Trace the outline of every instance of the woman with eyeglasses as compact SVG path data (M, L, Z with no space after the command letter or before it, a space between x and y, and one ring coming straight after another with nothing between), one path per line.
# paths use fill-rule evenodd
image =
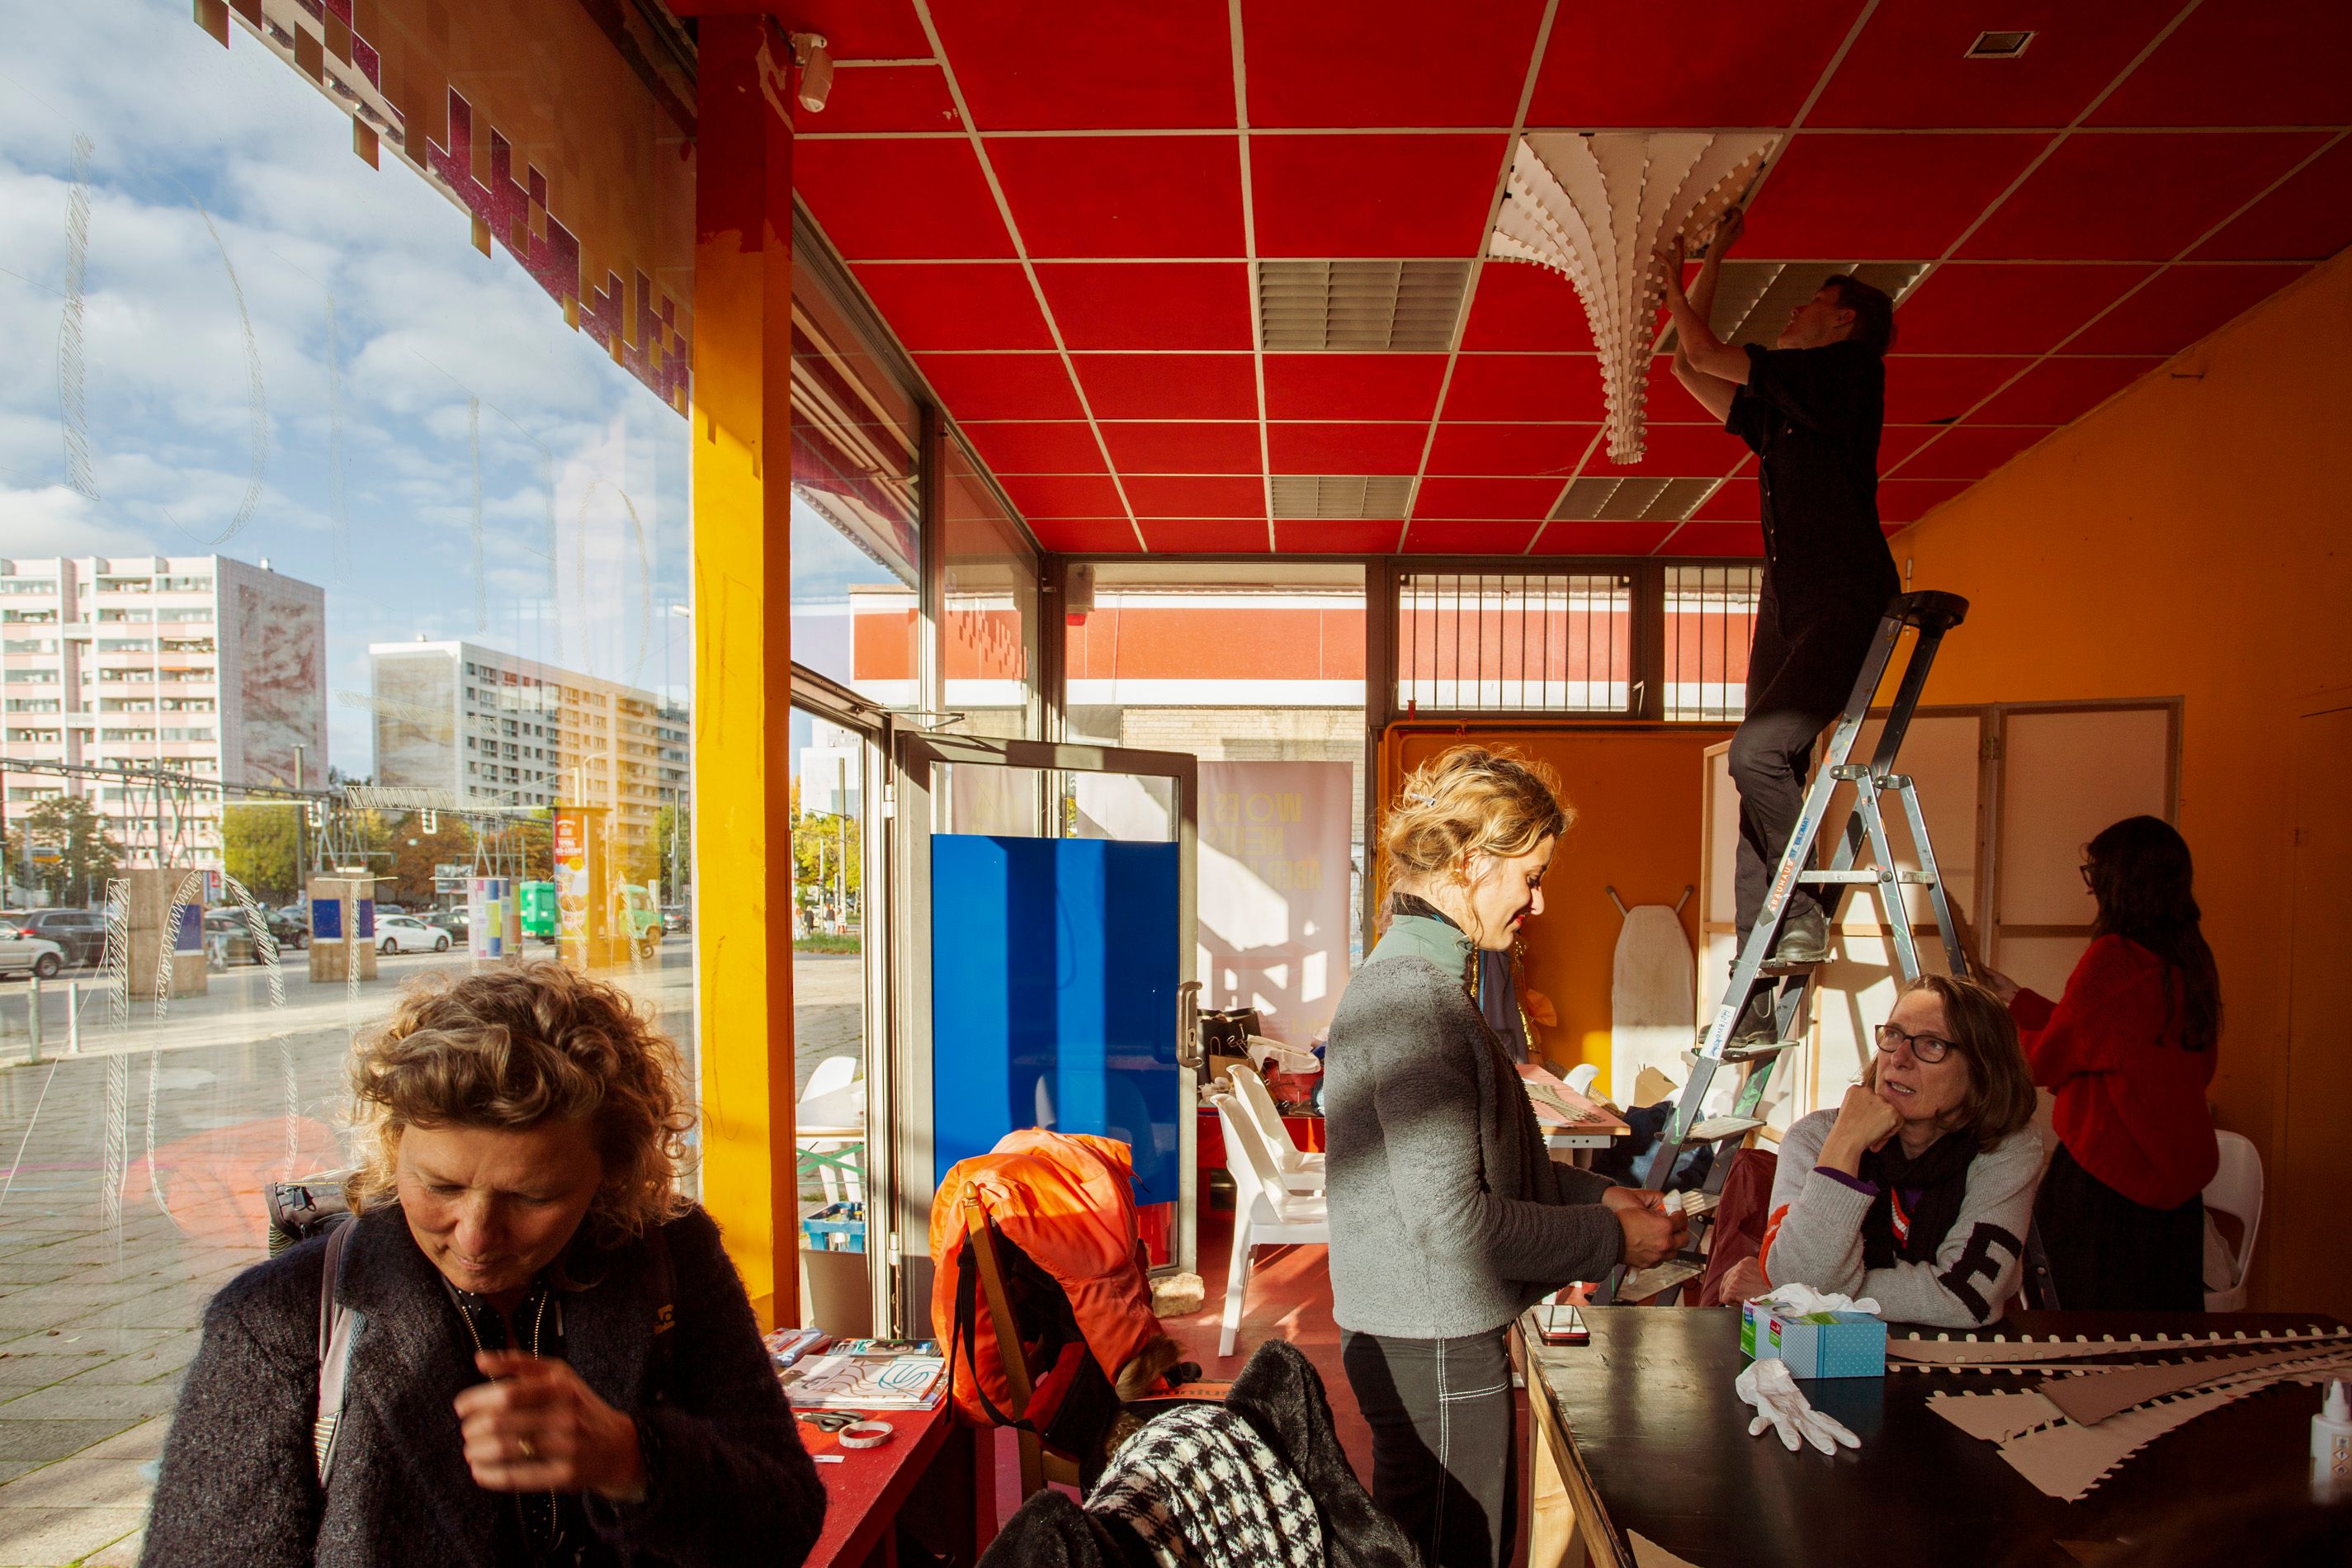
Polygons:
M2018 1286L2042 1157L2041 1141L2031 1129L2036 1097L2011 1013L1990 989L1969 981L1928 973L1911 983L1875 1035L1875 1050L1861 1081L1848 1089L1839 1110L1819 1111L1797 1121L1781 1142L1762 1253L1726 1272L1724 1297L1732 1300L1792 1283L1876 1300L1886 1320L1948 1327L1977 1327L1997 1320Z
M2017 1019L2035 1082L2053 1089L2059 1147L2042 1184L2037 1211L2059 1304L2069 1310L2203 1310L2201 1194L2218 1167L2220 1151L2206 1099L2216 1068L2221 1005L2215 960L2201 933L2189 848L2176 830L2158 818L2142 816L2117 822L2089 842L2082 872L2097 908L2094 937L2056 1003L1978 965Z

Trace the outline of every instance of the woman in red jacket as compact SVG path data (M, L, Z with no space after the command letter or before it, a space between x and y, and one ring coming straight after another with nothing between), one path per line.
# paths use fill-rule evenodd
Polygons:
M2042 1182L2035 1211L2060 1304L2066 1309L2202 1310L2203 1189L2217 1170L2218 1148L2205 1098L2215 1070L2221 1008L2216 964L2200 929L2189 847L2169 824L2145 815L2116 823L2091 840L2082 873L2098 906L2094 936L2056 1004L1988 970L1982 976L2010 1005L2037 1083L2055 1091L2055 1123L2061 1144Z

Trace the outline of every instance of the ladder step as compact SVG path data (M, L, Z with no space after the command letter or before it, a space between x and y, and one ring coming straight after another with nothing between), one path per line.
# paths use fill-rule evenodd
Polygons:
M1797 880L1804 884L1855 885L1874 885L1882 880L1879 872L1874 869L1853 870L1805 870L1799 873Z
M1645 1268L1628 1271L1614 1292L1614 1300L1622 1302L1638 1302L1693 1279L1704 1272L1704 1263L1675 1258Z
M1790 1039L1760 1043L1746 1047L1735 1045L1727 1046L1719 1059L1726 1064L1747 1062L1770 1058L1802 1046L1805 1041Z
M1738 1138L1763 1126L1764 1119L1725 1114L1706 1118L1695 1124L1682 1139L1684 1146L1710 1142L1720 1142Z

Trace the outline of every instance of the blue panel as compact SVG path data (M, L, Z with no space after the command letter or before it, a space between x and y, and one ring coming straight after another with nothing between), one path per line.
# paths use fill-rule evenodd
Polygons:
M315 900L310 906L311 922L311 935L314 940L341 940L341 900Z
M375 934L375 903L371 898L358 900L357 934L361 940L372 940Z
M179 924L175 933L174 949L175 952L202 952L204 946L202 930L203 910L192 904L179 910Z
M935 1182L958 1160L988 1152L1005 1132L1030 1125L1115 1137L1133 1148L1139 1205L1175 1202L1179 1182L1175 1001L1178 980L1179 847L1166 844L940 835L932 844L933 1053Z

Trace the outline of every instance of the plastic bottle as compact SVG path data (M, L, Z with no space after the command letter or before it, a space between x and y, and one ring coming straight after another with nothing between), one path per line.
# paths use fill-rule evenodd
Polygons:
M2321 1411L2312 1418L2313 1486L2319 1497L2352 1496L2352 1399L2343 1380L2329 1382Z

